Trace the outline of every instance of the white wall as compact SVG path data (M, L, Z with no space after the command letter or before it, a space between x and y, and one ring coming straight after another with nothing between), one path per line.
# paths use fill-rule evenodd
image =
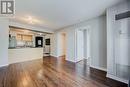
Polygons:
M56 31L56 33L61 32L66 32L67 46L67 60L75 62L75 48L76 50L75 44L76 46L75 41L75 29L82 28L80 27L85 27L89 26L90 28L90 32L91 36L90 34L91 42L90 40L91 46L91 66L98 68L105 69L107 68L107 58L106 49L107 51L106 44L106 16L102 16L89 20L85 21L81 23L66 27L58 31Z
M107 42L106 33L106 16L101 16L103 17L100 17L91 21L90 26L90 31L91 33L90 38L91 42L90 40L91 45L90 50L91 48L91 65L98 68L98 67L104 69L108 68L107 67L107 45L106 40Z
M66 34L66 41L67 45L66 43L67 46L66 51L67 49L66 56L66 60L70 61L75 62L75 48L76 50L75 45L75 40L76 42L75 37L75 31L76 30L72 29L72 27L68 28L67 27Z
M58 32L57 35L57 40L54 41L57 41L57 52L56 56L58 57L61 56L66 55L66 35L64 33L60 32Z
M8 41L9 33L8 20L3 18L0 18L0 67L8 65Z
M62 56L62 47L61 49L62 45L61 46L62 42L61 44L62 40L61 34L64 32L66 35L66 60L68 60L74 62L75 62L75 30L70 28L66 29L62 29L61 31L56 31L53 35L53 49L51 55L57 57Z
M62 42L61 38L62 40L61 34L58 32L56 32L52 34L52 41L51 52L51 56L53 56L57 57L62 56L62 43L60 42Z
M53 33L52 35L52 39L51 50L51 56L53 56L57 57L57 33Z

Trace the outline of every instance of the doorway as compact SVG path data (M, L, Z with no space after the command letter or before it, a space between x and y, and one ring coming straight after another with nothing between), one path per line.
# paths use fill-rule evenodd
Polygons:
M65 60L66 56L66 47L67 49L66 44L66 33L61 33L61 55Z
M62 55L65 56L66 54L66 34L64 33L62 33Z
M76 31L76 49L77 47L76 52L76 62L78 62L84 59L84 35L83 30L79 29Z
M81 29L77 29L76 32L76 53L75 51L76 55L75 53L76 56L75 61L77 62L81 61L85 59L87 59L87 61L90 61L90 33L88 28L79 28Z
M63 59L65 59L67 53L66 52L66 47L67 49L66 44L66 33L64 32L61 32L57 33L57 42L56 40L57 44L57 50L56 54L57 52L57 57Z

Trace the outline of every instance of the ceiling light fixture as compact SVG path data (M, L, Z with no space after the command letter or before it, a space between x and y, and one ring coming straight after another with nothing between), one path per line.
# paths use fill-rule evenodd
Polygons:
M22 18L20 18L20 20L25 22L29 24L40 24L44 23L40 20L39 20L36 18L32 16L28 15L29 16L26 16Z
M31 16L28 16L28 20L30 24L34 24L33 19Z

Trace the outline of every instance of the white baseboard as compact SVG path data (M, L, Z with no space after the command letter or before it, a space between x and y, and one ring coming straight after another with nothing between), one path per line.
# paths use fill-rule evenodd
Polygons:
M105 68L94 66L90 65L90 67L100 70L107 72L107 69Z
M50 56L58 58L59 56L54 55L50 55Z
M110 74L107 74L107 77L121 82L128 84L128 80L123 79Z
M9 65L10 64L3 64L5 65L0 65L0 69L2 67L5 67Z
M76 63L76 61L70 60L69 60L66 58L64 59L67 61L69 61L75 63ZM51 55L52 56L58 58L59 58L59 56Z
M65 59L66 61L70 61L71 62L76 63L76 61Z

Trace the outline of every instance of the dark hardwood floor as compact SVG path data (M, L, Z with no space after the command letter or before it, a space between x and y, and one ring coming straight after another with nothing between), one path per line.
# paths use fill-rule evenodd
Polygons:
M12 64L7 67L4 67L0 69L0 87L108 87L110 86L106 86L104 82L100 80L98 80L92 77L91 76L89 73L89 68L86 63L86 61L83 61L79 63L75 64L71 62L68 62L62 59L63 58L57 59L53 57L47 57L42 60L35 60L27 62Z

